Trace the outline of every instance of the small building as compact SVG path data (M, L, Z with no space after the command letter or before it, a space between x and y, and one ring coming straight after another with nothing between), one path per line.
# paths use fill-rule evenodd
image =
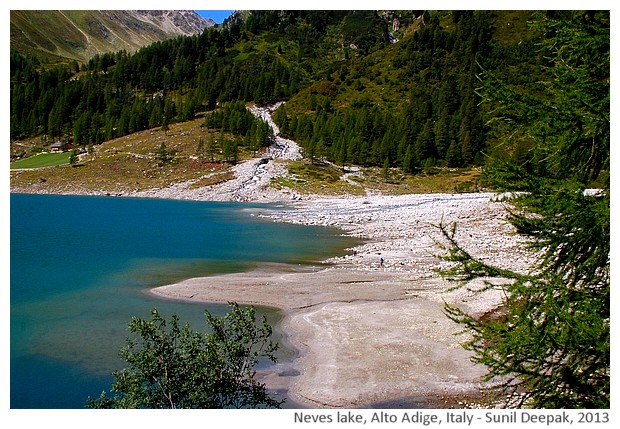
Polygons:
M51 144L51 152L62 152L67 150L71 150L74 146L72 144L67 142L58 141L56 142Z

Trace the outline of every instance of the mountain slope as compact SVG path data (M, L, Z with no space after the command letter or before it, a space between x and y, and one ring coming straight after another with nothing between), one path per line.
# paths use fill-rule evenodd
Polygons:
M182 35L200 34L204 29L215 25L214 21L203 18L193 11L60 11L11 10L10 15L10 32L11 48L43 59L44 62L59 62L69 60L86 61L96 54L121 50L134 51L143 46L159 41Z
M274 119L284 136L299 143L310 161L325 160L338 164L402 169L409 174L436 168L479 165L493 136L488 133L476 89L481 68L508 72L512 81L536 78L536 35L523 29L532 12L506 13L502 11L423 11L253 11L235 15L220 27L208 29L198 36L179 37L143 47L131 55L106 53L95 57L80 69L62 67L42 71L37 62L11 51L11 136L15 139L42 136L50 142L60 139L73 142L83 148L149 128L167 127L173 122L193 119L197 114L225 107L205 120L205 126L241 134L250 146L256 144L246 135L242 113L244 103L270 104L280 101L289 101L274 113Z

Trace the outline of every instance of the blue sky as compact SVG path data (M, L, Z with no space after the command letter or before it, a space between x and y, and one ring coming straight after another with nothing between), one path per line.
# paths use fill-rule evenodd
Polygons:
M195 10L199 15L205 18L210 18L214 20L218 24L220 24L235 11L231 10Z

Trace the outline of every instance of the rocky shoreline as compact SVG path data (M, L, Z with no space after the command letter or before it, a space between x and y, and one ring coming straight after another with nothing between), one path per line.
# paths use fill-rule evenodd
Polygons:
M437 227L439 223L457 223L459 240L472 254L491 264L522 271L527 270L532 258L507 220L504 204L492 193L471 194L425 194L419 195L315 198L286 204L290 209L257 214L273 221L335 227L350 235L363 239L364 243L349 250L349 255L327 259L329 267L309 272L297 272L285 267L262 267L248 273L192 279L176 284L155 289L151 292L162 297L199 302L235 302L279 308L285 315L282 327L291 342L301 353L292 368L277 368L260 376L272 390L286 390L293 401L308 407L327 408L475 406L475 401L466 406L460 398L478 398L484 368L472 364L469 354L459 345L465 338L443 312L444 302L460 306L475 314L481 315L496 307L502 301L499 289L476 294L483 285L474 283L458 289L437 274L436 269L447 266L437 256L441 234Z
M285 392L293 403L312 408L460 408L481 406L480 386L485 370L470 361L471 355L460 346L466 338L458 334L461 329L444 315L444 303L459 306L474 314L483 315L501 303L501 292L493 289L479 295L480 284L470 284L458 289L438 275L436 269L447 266L437 256L442 238L437 225L457 223L457 239L471 254L491 264L525 272L533 259L508 221L505 203L494 193L450 194L419 194L386 196L369 193L363 197L306 195L301 197L267 187L268 180L252 180L243 194L233 192L239 184L256 175L256 167L247 162L240 165L246 176L206 189L191 189L185 184L133 195L139 197L222 201L240 200L283 203L287 210L258 210L255 214L269 221L333 227L362 240L362 244L348 250L348 255L326 259L327 268L309 272L291 272L290 267L263 267L249 273L192 279L150 291L160 297L197 302L230 302L279 308L284 314L281 328L299 353L292 365L277 365L273 370L260 372L260 379L273 391ZM279 162L271 159L262 178L272 175Z
M443 408L473 406L480 398L479 389L485 370L470 361L471 355L460 346L465 336L458 334L461 329L444 315L444 303L460 306L479 316L498 306L502 297L499 289L477 294L482 285L474 283L459 288L440 277L436 271L447 265L437 255L442 238L438 225L457 224L457 239L472 255L494 265L526 272L533 259L508 221L505 203L494 193L382 195L369 189L364 197L301 195L287 189L275 189L268 185L273 177L286 176L286 162L301 158L300 148L294 142L282 138L270 118L272 108L250 108L254 114L271 122L276 139L263 156L237 164L233 169L234 179L211 186L193 187L194 181L182 182L166 188L122 194L131 197L225 201L279 202L287 206L287 210L259 210L255 214L269 221L335 227L363 242L345 256L328 258L324 268L308 271L279 266L260 267L252 272L187 280L180 283L153 289L151 293L167 298L197 302L230 302L279 308L285 315L282 327L288 339L301 352L291 367L280 366L259 375L271 390L285 391L295 403L314 408L417 407ZM37 192L37 189L12 189L11 192Z

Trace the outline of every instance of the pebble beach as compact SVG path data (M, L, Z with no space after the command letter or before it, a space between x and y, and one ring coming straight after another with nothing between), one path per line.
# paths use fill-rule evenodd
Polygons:
M533 260L514 228L507 220L506 202L495 193L383 195L368 189L365 196L335 196L299 195L287 189L275 189L267 185L272 178L286 174L282 161L300 159L301 151L295 142L282 138L270 115L277 106L266 108L250 107L254 114L268 121L274 129L275 141L263 157L241 163L234 167L235 179L215 186L194 189L187 183L135 195L140 197L183 198L201 200L227 200L284 203L288 209L255 214L272 221L333 227L360 240L361 244L348 250L348 255L325 259L323 267L299 271L295 267L267 266L245 273L193 279L155 289L150 292L163 297L198 302L235 302L278 308L284 315L281 329L299 353L292 366L261 373L261 379L270 389L287 391L288 398L303 407L316 408L419 407L442 408L478 406L485 368L471 362L471 354L460 346L466 339L460 328L444 314L445 303L458 306L475 315L482 315L498 307L502 299L501 287L481 293L482 283L471 283L458 288L438 274L437 270L448 266L438 255L442 238L438 225L456 224L458 242L473 255L490 264L523 272L527 271Z
M193 279L155 289L151 292L167 298L205 302L235 302L278 308L285 314L282 328L300 355L292 366L260 375L269 388L288 391L289 398L302 406L323 408L406 407L448 407L465 405L462 398L470 398L474 405L486 369L471 363L470 354L460 346L466 338L444 312L444 303L455 305L480 316L501 304L501 288L479 293L482 284L473 283L454 289L456 285L438 276L437 269L448 267L438 256L442 236L436 225L456 223L459 242L475 256L491 264L526 272L533 258L524 248L523 240L506 220L506 206L497 195L490 193L469 194L433 194L390 196L371 195L364 197L315 197L287 203L288 210L257 213L273 221L335 227L347 234L361 239L361 244L348 250L348 255L326 259L324 266L309 270L298 270L294 267L278 266L259 267L251 272Z

